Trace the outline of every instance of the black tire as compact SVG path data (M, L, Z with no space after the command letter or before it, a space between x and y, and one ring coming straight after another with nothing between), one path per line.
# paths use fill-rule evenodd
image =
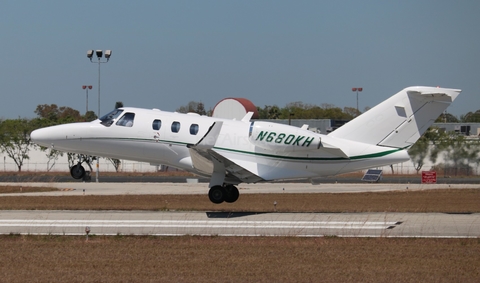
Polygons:
M213 186L209 191L209 198L212 203L219 204L223 202L226 194L225 189L221 186Z
M227 185L225 188L226 194L224 198L225 202L230 203L232 203L238 200L239 196L239 192L236 186L232 185Z
M79 164L72 166L70 170L71 176L75 179L82 179L85 175L85 171L84 167L80 164Z

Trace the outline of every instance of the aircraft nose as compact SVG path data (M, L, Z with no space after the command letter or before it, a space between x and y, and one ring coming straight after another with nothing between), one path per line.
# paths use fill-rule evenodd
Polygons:
M65 125L60 125L52 126L35 130L30 134L31 140L35 143L42 146L49 147L53 146L55 143L55 146L60 142L66 139L66 137L69 133L69 129L72 127L67 124L63 124Z
M52 126L35 130L31 132L30 137L32 141L36 144L41 146L54 148L61 151L67 151L74 149L73 145L80 140L80 142L83 136L91 131L91 127L90 123L72 123L70 124L65 124Z
M30 135L31 139L34 143L42 146L49 147L51 142L51 137L48 132L49 132L48 128L41 128L43 129L38 129L33 131Z

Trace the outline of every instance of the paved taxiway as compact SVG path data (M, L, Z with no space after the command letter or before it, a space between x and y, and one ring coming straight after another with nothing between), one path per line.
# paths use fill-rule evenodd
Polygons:
M208 184L204 183L98 183L92 182L36 183L31 182L19 183L9 183L3 182L0 185L9 185L26 187L31 186L50 187L62 189L62 191L35 193L31 193L5 194L4 196L24 195L81 195L85 194L104 195L145 194L208 194ZM346 184L340 183L313 185L309 183L259 183L257 184L240 184L238 187L241 194L270 193L341 193L364 192L375 192L399 190L445 189L449 188L454 189L471 188L480 189L480 184L414 184L350 183Z
M480 214L408 213L255 213L189 212L109 211L0 211L0 233L45 234L77 235L85 233L85 227L90 227L92 234L123 235L214 235L237 236L241 235L256 236L324 236L365 237L480 237ZM95 194L107 195L120 194L202 194L206 196L208 190L204 184L185 183L28 183L2 183L2 185L33 186L46 186L64 189L63 191L36 193L24 193L20 195L72 195ZM240 194L257 193L307 193L330 192L353 192L452 188L456 189L467 188L480 189L480 184L470 185L453 185L443 184L431 185L409 184L336 184L314 185L303 183L269 183L265 184L239 185ZM19 194L6 194L1 197L6 197Z

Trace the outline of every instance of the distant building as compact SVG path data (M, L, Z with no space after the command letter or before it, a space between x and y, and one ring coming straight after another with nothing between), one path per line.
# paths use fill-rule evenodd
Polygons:
M258 119L259 117L258 112L256 107L250 100L243 98L225 98L216 104L213 110L212 118L213 117L231 119L241 120L248 112L254 112L252 119Z
M471 123L467 122L465 123L461 122L463 123L434 123L433 126L443 130L447 132L454 132L465 135L466 136L480 136L480 123Z
M348 122L348 120L324 119L267 119L261 119L261 121L290 125L298 127L301 127L306 124L309 130L318 133L327 134L342 126L344 124Z

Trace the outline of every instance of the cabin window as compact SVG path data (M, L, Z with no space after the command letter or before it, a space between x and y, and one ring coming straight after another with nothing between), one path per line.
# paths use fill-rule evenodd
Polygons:
M192 135L196 135L198 133L199 129L199 125L197 124L192 124L190 127L190 134Z
M116 124L116 125L121 126L128 127L132 127L133 125L135 114L133 113L127 112L120 118Z
M175 133L178 133L180 129L180 122L176 121L174 121L171 126L171 131Z
M161 120L160 120L157 119L153 121L152 126L153 130L160 130L161 126Z
M105 115L100 118L102 126L103 125L109 127L118 116L119 118L120 114L124 111L121 109L116 109L112 111Z

